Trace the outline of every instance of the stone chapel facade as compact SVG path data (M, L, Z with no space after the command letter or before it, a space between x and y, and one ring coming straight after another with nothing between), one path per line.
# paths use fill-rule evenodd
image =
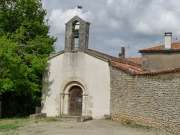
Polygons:
M88 48L89 30L90 23L83 20L77 16L76 16L66 23L65 42L65 49L49 58L47 70L44 74L42 104L42 112L47 114L47 116L61 116L65 115L80 116L89 116L95 119L103 118L105 115L109 115L114 120L121 120L125 118L141 124L150 125L156 127L162 128L174 133L180 133L180 55L180 43L178 42L172 43L172 33L165 33L165 43L166 44L140 50L142 57L134 58L128 58L124 57L124 52L120 53L120 57L114 57Z

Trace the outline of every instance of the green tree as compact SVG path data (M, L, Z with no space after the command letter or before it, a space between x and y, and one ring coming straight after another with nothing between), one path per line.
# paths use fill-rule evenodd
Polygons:
M49 27L45 19L46 11L42 7L41 0L1 0L0 3L0 92L2 96L3 103L5 104L4 113L10 116L18 113L18 115L26 115L30 113L33 113L35 106L40 105L40 101L42 85L42 79L43 71L45 70L48 57L50 53L54 50L53 45L56 39L48 35ZM9 101L9 98L14 99ZM7 113L12 112L9 114Z

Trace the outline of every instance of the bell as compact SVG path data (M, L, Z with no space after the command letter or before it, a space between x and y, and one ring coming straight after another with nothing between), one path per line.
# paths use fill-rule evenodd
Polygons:
M75 30L74 33L74 38L79 38L79 30Z

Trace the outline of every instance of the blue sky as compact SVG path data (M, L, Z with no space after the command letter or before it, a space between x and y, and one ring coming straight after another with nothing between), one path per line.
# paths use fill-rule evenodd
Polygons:
M158 43L163 43L163 33L168 31L173 32L174 39L180 39L180 0L42 0L44 8L47 10L47 17L49 20L50 30L50 34L56 36L58 39L56 43L56 51L64 49L64 35L65 27L64 23L66 22L75 15L78 15L91 23L90 32L90 39L89 48L95 49L113 55L117 56L122 46L126 47L127 56L137 56L140 48L148 47ZM82 11L76 8L77 4L83 6Z

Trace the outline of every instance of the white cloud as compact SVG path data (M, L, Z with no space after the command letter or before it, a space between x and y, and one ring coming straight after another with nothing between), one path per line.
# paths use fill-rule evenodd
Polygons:
M180 22L180 11L179 14L176 10L176 7L171 3L162 3L166 1L162 0L159 0L157 3L157 1L155 2L153 1L145 11L143 15L135 19L134 25L134 31L136 31L138 33L149 34L153 34L157 35L166 31L170 31L177 35L179 34L180 28L179 30ZM180 2L177 2L177 4L179 3L180 5ZM167 5L170 4L169 6Z
M118 22L115 24L120 24L119 26L127 28L127 31L135 32L137 34L141 34L150 35L154 34L156 35L166 31L171 31L175 34L179 34L180 29L178 29L180 25L180 11L177 5L180 5L180 1L178 0L173 0L169 1L165 0L150 0L146 1L142 0L107 0L107 6L106 13L109 18L110 22L110 23L108 24L113 26L113 23L111 23L112 18L114 19L114 22Z
M64 10L64 11L60 9L56 9L52 10L52 11L49 17L49 21L51 28L51 33L56 34L60 34L64 33L65 27L65 23L69 21L72 17L76 16L76 15L87 21L89 21L93 19L93 17L91 13L92 12L83 12L81 9L76 8L72 9Z
M115 1L113 0L107 0L107 4L109 5L113 3Z
M121 40L127 44L136 52L138 48L144 47L158 41L162 41L161 37L163 32L167 31L171 31L175 36L180 37L180 10L179 6L180 4L180 0L98 0L94 2L87 0L72 0L71 2L67 2L67 0L55 0L51 1L47 0L44 0L46 5L45 6L48 10L49 17L51 28L51 33L58 35L58 39L63 39L65 26L64 25L67 21L75 15L78 15L84 19L88 19L91 24L91 31L93 31L90 36L93 41L89 41L94 44L92 46L106 50L112 48L115 50L119 48L118 46L114 46L115 42L119 44ZM82 5L88 12L84 12L76 8L72 9L71 7L78 4ZM55 9L48 5L54 5ZM109 41L107 42L103 44L103 41ZM63 41L60 46L63 46ZM116 41L111 39L117 39ZM106 47L103 45L106 44Z

